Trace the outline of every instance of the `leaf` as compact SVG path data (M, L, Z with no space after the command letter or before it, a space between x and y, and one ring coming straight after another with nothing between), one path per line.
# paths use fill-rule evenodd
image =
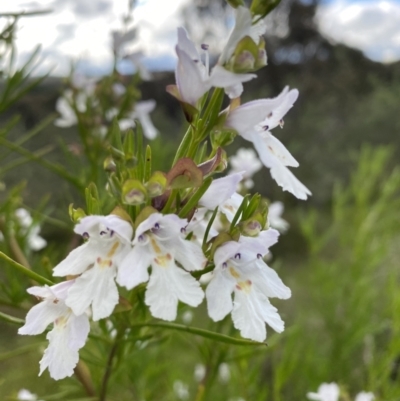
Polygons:
M8 262L11 266L15 268L25 275L29 277L39 283L44 285L48 285L51 286L55 284L53 282L38 274L18 263L2 252L0 252L0 258Z
M204 194L212 183L212 177L207 177L209 178L205 179L201 187L193 194L189 200L181 210L179 213L179 217L184 218L182 217L186 217L189 212L195 207L196 207L199 201Z
M131 325L131 327L157 327L180 331L186 332L216 341L228 344L244 346L267 346L267 344L244 339L235 338L222 334L217 333L204 329L187 326L181 324L165 322L148 322L150 323L136 324Z
M26 322L22 319L20 319L7 314L2 312L0 312L0 320L6 321L6 322L15 324L20 325L22 325ZM0 356L0 361L1 359L1 354Z

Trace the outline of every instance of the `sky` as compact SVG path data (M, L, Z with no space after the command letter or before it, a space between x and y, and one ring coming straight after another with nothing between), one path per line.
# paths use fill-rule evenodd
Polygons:
M63 76L68 74L72 60L77 61L78 71L92 75L101 75L109 70L112 60L110 31L122 29L122 19L127 10L127 0L0 0L0 12L30 11L34 10L53 9L52 13L40 16L23 18L19 23L17 45L20 61L26 59L37 44L41 44L43 61L39 72L45 72L51 67L53 75ZM363 51L366 56L378 62L391 62L400 60L400 0L325 0L318 10L316 21L322 33L333 42L340 42ZM173 69L175 61L174 46L176 39L176 28L183 23L181 10L192 0L138 0L134 15L133 25L139 27L136 39L132 42L131 50L142 50L145 54L145 64L152 69Z

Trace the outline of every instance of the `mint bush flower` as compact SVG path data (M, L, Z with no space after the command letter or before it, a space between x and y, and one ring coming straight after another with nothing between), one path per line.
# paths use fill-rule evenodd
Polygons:
M280 332L284 331L284 323L278 314L277 309L270 304L268 297L276 297L282 299L290 298L291 292L289 288L285 286L275 271L265 264L262 257L269 252L269 247L276 243L279 235L276 230L270 229L260 233L257 237L241 237L239 242L229 241L225 243L216 250L214 257L215 268L213 277L206 290L206 296L209 316L215 321L221 320L231 312L234 325L240 332L243 337L258 341L264 341L266 337L265 323L269 324L275 331ZM232 291L234 295L234 303L231 297Z
M243 186L247 189L251 189L254 185L252 178L255 173L259 171L262 167L262 163L261 163L253 149L240 148L234 156L231 156L229 160L231 165L231 173L240 172L244 172L243 180Z
M158 131L153 124L150 118L150 113L156 108L156 103L154 99L150 99L145 101L140 101L136 103L134 109L128 116L124 118L119 121L119 125L121 130L126 130L126 129L135 127L134 119L138 119L143 129L143 134L147 139L152 140L158 135Z
M94 321L107 317L111 314L119 299L118 290L115 281L118 266L131 247L130 243L133 231L132 227L129 223L115 215L103 216L92 215L82 218L80 223L76 225L74 231L89 240L74 250L61 262L54 269L53 276L80 275L68 291L68 296L66 300L66 305L71 308L76 315L81 315L91 305Z
M227 70L220 65L216 65L209 74L208 62L205 66L201 61L201 58L194 44L188 37L186 30L182 27L178 29L178 43L176 47L176 52L178 57L178 61L175 73L177 87L181 101L188 103L196 107L197 101L212 87L224 88L230 98L239 97L243 89L242 82L246 82L256 77L256 74L236 74ZM238 90L238 84L240 89Z
M66 90L62 96L57 100L56 105L56 110L61 116L55 120L54 124L59 127L65 128L70 127L77 124L78 120L74 109L72 105L74 100L73 99L73 92L70 90ZM86 106L87 97L85 92L80 92L76 98L76 107L78 111L82 113L86 111L87 107Z
M269 226L276 229L280 232L282 233L286 232L289 227L289 223L281 217L282 214L284 210L284 206L282 202L278 201L271 203L268 208L268 218Z
M200 247L197 243L184 239L187 221L173 214L165 215L158 213L153 213L137 227L132 249L120 265L117 278L117 282L128 289L132 289L141 283L148 282L145 297L145 302L150 308L151 313L155 317L169 321L176 320L178 300L191 306L198 306L205 296L198 281L186 271L200 270L205 267L206 259ZM147 270L152 266L151 277ZM183 268L177 267L177 261Z
M266 26L264 20L262 19L257 23L253 25L252 22L252 18L250 10L245 7L241 6L237 8L235 25L223 50L220 56L219 60L219 64L223 65L229 62L238 44L244 37L249 36L256 43L258 43L260 36L264 34L266 30ZM264 64L266 64L266 54L264 53L265 61L264 59Z
M361 392L356 395L355 401L373 401L375 398L374 394L370 392Z
M34 224L33 220L30 214L26 209L22 208L18 208L15 212L15 214L21 227L21 233L27 236L27 240L29 248L34 251L39 251L47 246L47 241L39 235L40 231L40 227L38 224Z
M66 305L65 301L68 295L68 291L74 284L74 280L70 280L50 287L31 287L27 291L41 300L41 302L31 308L26 317L25 325L18 330L18 333L24 335L34 335L43 333L46 328L49 324L53 323L53 329L48 333L46 337L49 341L49 345L45 351L42 359L40 362L40 376L47 367L51 377L56 380L62 379L72 375L79 358L78 350L84 346L90 329L88 316L84 313L77 315Z
M269 168L272 177L284 191L288 191L298 198L305 200L311 193L291 172L287 167L298 167L299 163L294 158L282 143L270 133L271 129L283 124L282 118L286 114L298 97L298 93L297 89L289 90L287 86L278 97L271 99L260 99L246 103L236 108L229 112L225 125L236 130L240 136L249 141L252 142L261 159L262 163Z
M38 399L37 395L32 393L28 390L24 389L20 389L22 390L19 390L17 396L17 400L22 401L44 401L42 400L38 400Z
M339 399L340 391L339 386L335 383L322 383L319 387L317 393L311 392L307 393L307 397L311 400L320 401L338 401Z

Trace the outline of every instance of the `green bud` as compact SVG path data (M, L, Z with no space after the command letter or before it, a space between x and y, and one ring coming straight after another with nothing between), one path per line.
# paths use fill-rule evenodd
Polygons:
M192 159L188 158L183 158L178 160L171 170L167 173L167 177L168 183L171 188L181 189L182 188L191 188L200 187L203 182L203 174L200 168L196 165Z
M252 12L253 16L256 16L260 18L263 18L273 10L280 2L280 0L253 0L250 9L251 13Z
M250 220L242 221L239 225L240 233L246 236L255 237L259 234L262 229L262 225L260 223L257 219L248 219Z
M229 62L228 68L234 72L239 73L244 73L258 69L256 66L260 56L260 43L256 43L250 36L244 36L238 43L235 49ZM265 43L266 42L262 41L261 47L263 48L265 47Z
M83 209L80 208L76 209L73 208L73 204L71 203L69 206L69 214L71 219L74 223L75 224L79 222L81 218L85 217L86 215L86 214Z
M265 48L265 41L261 36L260 41L258 47L258 54L255 65L255 70L259 69L267 65L267 56Z
M152 174L152 175L149 180L145 185L149 197L152 198L162 195L165 191L167 186L167 178L166 176L163 172L157 171Z
M129 223L132 224L132 220L128 213L120 206L116 206L112 211L110 214L111 215L115 215L119 217Z
M245 4L243 0L226 0L228 4L234 8L236 8L240 6L245 6Z
M111 157L113 156L109 156L104 160L103 167L106 172L115 172L116 170L116 165L114 159Z
M227 128L216 128L211 132L210 136L213 149L217 149L219 147L224 147L232 143L236 135L236 133L233 129Z
M123 203L131 205L139 205L145 202L147 198L147 193L146 189L143 184L139 181L134 179L129 179L123 184L122 191L122 199Z

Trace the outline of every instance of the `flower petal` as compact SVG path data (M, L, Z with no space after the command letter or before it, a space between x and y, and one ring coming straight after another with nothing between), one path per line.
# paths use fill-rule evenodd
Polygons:
M79 360L78 350L72 349L69 346L69 335L70 335L68 326L58 326L56 324L52 331L49 332L46 337L49 341L49 345L45 351L43 357L40 362L40 372L40 376L47 367L51 377L56 380L59 380L73 375L75 367Z
M277 309L270 304L268 298L257 292L253 289L248 293L239 290L235 291L235 299L232 314L232 318L235 328L240 330L242 337L251 339L255 341L264 341L266 337L265 321L276 331L281 333L284 329L284 323L277 312Z
M69 333L69 338L68 345L71 350L78 350L84 346L88 337L90 329L89 319L85 313L79 316L71 315L68 322L70 332Z
M175 259L188 271L200 270L204 268L207 262L207 260L203 253L201 247L196 243L191 241L185 240L181 237L177 237L174 241L171 240L164 244L167 248L171 247L174 251L173 252Z
M202 64L199 59L196 63L185 51L176 46L176 52L178 56L178 61L175 74L177 84L181 98L185 102L195 106L200 97L212 87L209 82L204 82L204 77L201 68L198 64Z
M225 177L219 178L214 180L209 187L200 200L199 205L211 210L220 205L230 198L236 191L238 183L242 180L244 172L239 172L237 173L231 174Z
M270 169L271 177L276 181L278 185L282 187L283 191L287 191L293 194L297 198L302 200L306 200L311 193L307 187L298 180L288 168L282 165L277 165Z
M75 315L82 315L90 305L92 305L93 317L94 321L110 316L118 302L119 298L117 287L114 280L116 273L115 267L101 267L95 265L76 279L74 284L68 292L68 296L65 304L71 308Z
M232 294L235 283L232 279L228 278L221 270L219 267L214 270L213 276L210 282L207 287L206 292L207 305L208 313L212 320L216 321L220 321L228 314L232 311L233 305L231 294Z
M71 251L67 257L56 266L53 270L53 275L57 277L62 276L73 275L77 275L83 273L94 261L94 255L96 255L97 246L89 241L90 242L85 243Z
M147 246L136 245L124 259L118 268L117 281L121 286L125 286L129 290L135 287L140 283L147 282L149 278L148 269L151 263L152 256Z
M151 313L155 317L169 321L175 320L177 315L177 310L178 300L191 306L198 306L204 298L204 294L198 281L188 273L174 265L173 260L168 266L163 267L158 266L153 263L153 268L149 283L147 287L145 298L145 302L150 308Z
M54 303L50 300L48 301L44 301L32 307L29 311L26 317L25 325L19 328L18 334L25 335L34 335L42 333L46 329L48 325L54 322L57 318L66 313L68 309L64 302Z

